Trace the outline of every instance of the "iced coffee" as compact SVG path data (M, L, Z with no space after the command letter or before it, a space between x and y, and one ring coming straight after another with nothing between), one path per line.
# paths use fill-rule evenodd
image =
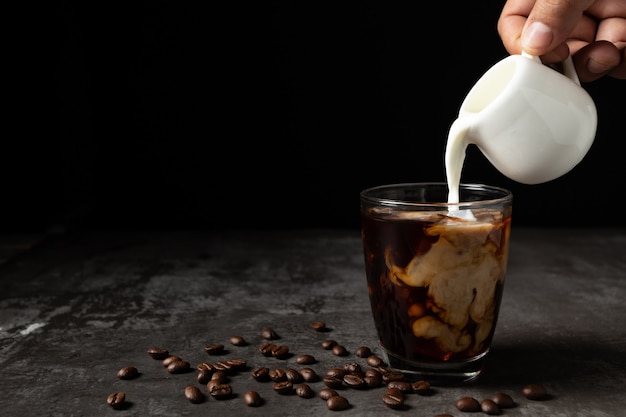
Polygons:
M511 219L511 194L505 190L480 186L461 186L461 203L453 207L446 204L446 184L405 184L365 190L362 194L362 231L368 288L374 320L382 348L391 367L437 383L453 383L475 379L480 374L495 331L506 271Z

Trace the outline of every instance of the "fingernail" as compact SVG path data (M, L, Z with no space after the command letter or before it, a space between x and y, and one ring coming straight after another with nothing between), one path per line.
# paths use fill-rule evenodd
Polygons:
M530 26L525 29L522 35L521 41L523 51L528 49L545 51L545 50L551 42L553 37L552 30L546 25L540 22L533 22Z
M601 74L606 72L610 70L612 68L599 62L592 60L594 59L589 59L587 63L587 69L592 73L597 74Z

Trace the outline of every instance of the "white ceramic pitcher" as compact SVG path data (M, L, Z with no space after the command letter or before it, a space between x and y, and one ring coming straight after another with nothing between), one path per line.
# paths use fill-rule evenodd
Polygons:
M563 64L563 73L542 64L539 58L524 54L508 56L491 67L474 85L462 103L458 118L450 128L450 138L462 138L468 144L475 144L492 164L502 173L511 179L521 183L534 184L550 181L565 174L577 165L587 153L595 138L597 123L596 107L591 97L581 86L570 56Z

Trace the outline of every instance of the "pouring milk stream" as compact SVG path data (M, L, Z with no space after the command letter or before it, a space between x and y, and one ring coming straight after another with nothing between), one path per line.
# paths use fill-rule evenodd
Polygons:
M459 115L450 128L445 155L446 175L449 189L448 204L459 203L459 185L466 149L471 144L476 145L490 162L504 175L517 182L528 184L536 184L553 180L567 173L581 161L591 146L595 137L597 122L596 107L591 97L581 86L570 55L563 65L563 73L542 64L539 58L524 54L511 55L496 63L479 79L466 96L460 108Z

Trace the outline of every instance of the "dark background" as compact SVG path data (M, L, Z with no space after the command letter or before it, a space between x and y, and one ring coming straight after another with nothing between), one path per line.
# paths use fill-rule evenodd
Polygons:
M491 65L507 55L495 30L503 1L477 0L426 6L389 4L395 2L263 2L223 5L212 2L86 2L78 1L50 2L35 11L27 9L13 15L18 23L9 40L6 84L13 92L7 101L2 174L4 185L1 231L42 231L58 228L214 228L237 227L280 228L315 227L359 227L358 194L363 188L390 182L445 180L443 159L447 132L468 89ZM498 173L474 147L469 149L462 177L463 182L479 182L511 188L515 196L514 221L519 226L624 226L626 217L617 210L625 190L623 154L626 81L607 78L584 86L595 100L598 111L598 135L587 157L568 174L548 183L530 186L514 183Z

